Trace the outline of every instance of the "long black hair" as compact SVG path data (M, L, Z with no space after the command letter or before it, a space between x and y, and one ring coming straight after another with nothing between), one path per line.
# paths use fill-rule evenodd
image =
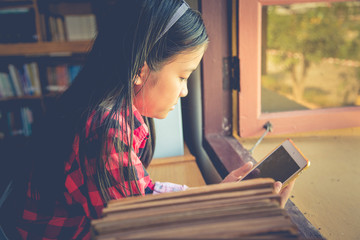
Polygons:
M184 1L178 0L129 0L125 1L114 1L105 9L99 22L98 34L84 66L72 84L48 111L41 128L37 147L32 147L34 159L32 178L32 190L35 197L46 198L52 198L62 193L64 188L64 163L68 160L71 153L75 135L79 136L79 150L81 169L95 172L92 180L96 182L101 192L102 197L106 200L110 199L109 187L114 185L111 173L106 170L109 157L107 138L110 129L115 129L123 133L122 136L130 136L126 143L132 143L134 124L134 118L132 110L134 80L146 61L151 71L157 71L174 56L182 52L200 47L207 43L208 37L200 15L196 10L188 9L180 19L157 41L158 36L163 32L170 19ZM141 191L133 192L130 184L131 180L136 180L136 174L133 170L124 172L121 161L119 165L122 180L119 192L125 196L139 194ZM86 122L91 114L94 114L92 124L98 127L97 132L101 138L99 146L86 146L87 138L85 132ZM130 159L131 144L127 147L124 142L113 139L121 159L123 154L127 152ZM95 155L96 162L90 166L86 164L84 156L91 150ZM119 121L115 121L120 115L130 127L130 133L126 133L128 128L121 127ZM152 155L151 151L142 160L146 167L149 163ZM128 169L133 169L131 158ZM151 144L147 144L149 151ZM82 175L87 176L86 171Z

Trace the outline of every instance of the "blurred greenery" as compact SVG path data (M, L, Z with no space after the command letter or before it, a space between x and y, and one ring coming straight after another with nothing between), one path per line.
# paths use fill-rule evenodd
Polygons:
M296 101L310 101L315 102L322 107L338 105L340 103L330 103L328 99L320 96L329 94L327 90L317 88L313 86L309 87L307 83L308 75L317 75L308 71L316 71L316 67L323 66L322 59L333 59L352 60L360 63L360 4L357 0L352 2L322 3L315 3L269 6L265 6L263 10L267 12L267 18L263 25L267 26L267 54L270 49L272 52L271 56L267 55L268 60L270 59L277 68L282 68L275 73L269 74L265 73L262 80L263 86L284 94L288 94L290 87L283 86L285 77L292 80L292 94ZM345 86L336 86L345 89L343 94L352 95L351 91L359 91L360 87L360 66L350 68L351 69L340 66L339 70L348 72L346 76L333 72L341 79L343 84L352 86L352 90ZM345 96L343 96L343 105L351 105L351 101ZM333 67L338 63L333 63L331 66L327 65L328 71L333 71ZM319 78L315 80L319 82ZM356 81L351 80L350 77ZM307 91L305 95L305 88Z

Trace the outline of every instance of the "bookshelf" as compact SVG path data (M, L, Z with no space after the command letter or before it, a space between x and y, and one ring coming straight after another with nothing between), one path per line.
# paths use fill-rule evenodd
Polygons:
M30 136L32 124L43 114L48 101L50 101L68 86L81 68L87 53L91 48L97 29L99 3L92 0L1 0L0 4L0 147L1 151L6 145L8 149L10 142L20 147L18 143L24 141L19 139ZM50 76L62 75L63 79L54 79ZM105 5L106 1L100 3Z
M70 75L70 69L77 68L76 73L84 62L87 54L93 43L94 25L99 26L101 22L102 9L112 2L111 1L79 0L0 0L0 19L15 18L25 19L31 23L32 32L26 32L27 36L20 38L13 36L4 37L6 32L16 34L18 29L10 29L0 22L0 76L7 75L8 86L4 88L2 83L4 80L0 79L0 150L2 159L5 159L24 145L27 139L35 130L33 124L41 117L49 103L64 90L71 81L58 79L60 75ZM165 179L191 186L195 184L197 186L205 184L194 157L188 152L172 154L171 157L158 154L150 171L154 172L155 179L165 181ZM181 147L180 152L184 152L181 125L181 112L179 108L172 121L177 120L180 132L176 127L170 127L177 130L179 138L175 143L173 139L166 139L175 145ZM89 29L88 34L68 36L76 25L84 27ZM38 86L37 92L26 92L24 88L34 88L32 81L28 86L22 81L26 79L36 78ZM23 70L30 64L36 69L36 76L28 74ZM16 69L19 78L11 76L9 65ZM190 171L193 177L182 177ZM15 82L16 81L21 93L15 90ZM168 174L174 171L174 167L180 170L176 173ZM68 28L68 23L71 23L72 30ZM79 24L75 24L78 16ZM163 121L160 125L166 125Z

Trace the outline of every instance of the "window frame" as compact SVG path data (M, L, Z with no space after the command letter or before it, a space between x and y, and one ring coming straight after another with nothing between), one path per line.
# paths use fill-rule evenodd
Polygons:
M252 25L244 23L244 14L236 21L248 30L244 31L238 31L239 40L237 53L240 58L240 91L235 97L236 101L232 100L233 91L223 87L225 81L224 60L232 55L229 22L229 10L232 0L200 0L200 8L210 39L210 43L202 61L202 81L201 85L202 95L203 137L203 146L221 176L225 177L230 171L242 166L246 161L255 161L248 152L238 141L238 137L259 136L264 133L264 125L268 120L273 124L273 131L268 135L302 132L335 128L343 128L355 126L360 126L360 107L355 107L324 109L305 111L283 112L260 114L260 84L249 85L248 80L252 79L251 71L255 72L255 76L260 82L260 64L256 65L256 61L260 62L261 46L260 38L261 30L260 25L261 9L263 5L315 2L324 2L324 0L250 0L237 0L239 13L247 12L253 21ZM253 40L256 33L255 44L248 46L244 45L243 37L247 34L251 35ZM232 104L234 112L223 109ZM247 61L246 55L257 56ZM249 66L250 61L255 62L255 66ZM327 2L337 2L340 0L327 0ZM253 31L252 26L257 26L257 31ZM244 101L245 97L250 97L250 101ZM229 126L233 129L233 133L228 130ZM250 16L255 10L256 14Z
M260 136L264 131L264 124L267 122L272 122L273 130L270 134L282 134L344 128L355 127L360 126L360 107L342 107L311 110L302 110L282 112L266 113L261 113L261 28L262 7L268 5L278 5L299 3L320 2L345 2L350 0L250 0L239 0L238 10L239 12L239 33L238 31L239 42L238 55L240 59L240 85L238 113L239 113L239 136L243 137Z
M230 40L229 38L230 34L228 12L231 1L225 0L201 0L201 11L210 39L210 43L203 57L201 70L202 78L201 88L202 92L203 132L203 146L222 179L231 171L241 166L248 161L256 162L245 148L232 136L231 131L227 131L232 121L232 111L226 108L231 105L231 90L223 87L225 79L224 68L224 59L228 59L231 54Z

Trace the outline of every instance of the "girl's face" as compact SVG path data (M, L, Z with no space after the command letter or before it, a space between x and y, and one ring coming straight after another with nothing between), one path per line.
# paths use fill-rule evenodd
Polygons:
M135 106L143 116L154 118L163 119L168 115L169 111L174 110L175 106L179 100L180 97L185 97L188 93L187 84L187 80L192 72L197 68L203 56L206 46L202 46L193 51L184 52L175 56L170 62L166 64L158 71L151 71L146 63L142 69L139 77L135 81L134 92L135 90L134 104Z

